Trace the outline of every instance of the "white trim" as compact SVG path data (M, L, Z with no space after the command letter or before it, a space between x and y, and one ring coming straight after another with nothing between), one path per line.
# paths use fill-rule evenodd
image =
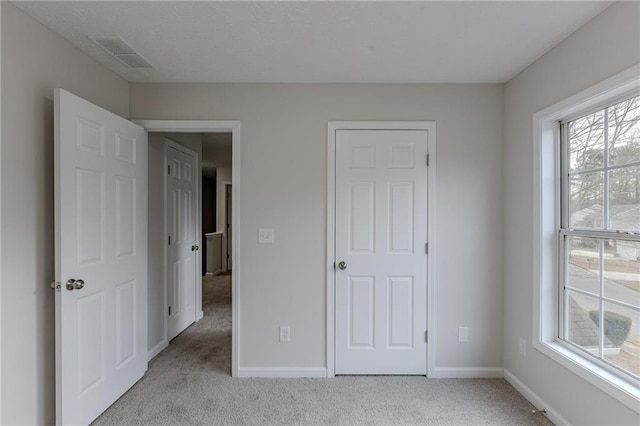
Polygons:
M169 346L167 341L168 340L164 339L154 347L150 350L148 351L148 355L147 359L148 363L150 361L158 355L163 350Z
M501 367L434 367L428 376L431 378L503 378L503 372L505 370Z
M640 390L630 382L618 377L585 358L555 342L558 323L558 250L559 208L560 202L559 185L560 179L559 152L557 145L559 133L558 121L580 111L640 88L640 64L564 100L534 114L533 119L533 181L534 185L533 232L533 300L532 346L537 350L597 388L603 391L635 411L640 412Z
M243 367L239 369L237 377L248 377L271 378L327 378L327 370L323 367Z
M213 133L232 132L232 138L232 239L233 252L232 263L233 268L232 287L232 377L238 377L239 361L240 305L240 285L241 281L240 256L240 199L241 145L240 120L131 120L144 128L148 132L171 132L194 133Z
M335 369L334 358L335 350L334 346L335 316L335 290L334 286L335 278L335 174L336 167L335 146L335 134L338 127L329 121L328 126L327 182L327 220L326 249L327 251L326 258L326 351L327 377L331 378L335 377Z
M2 349L2 308L1 310L2 302L2 278L0 272L0 379L2 376ZM0 5L0 83L1 81L1 68L2 70L1 61L1 47L2 45L1 38L2 30L1 32L2 12L2 5ZM0 422L2 422L2 380L0 380ZM2 131L1 132L2 124L2 118L1 104L0 107L0 154L2 150L2 143L1 139ZM0 250L0 271L2 271L2 262L1 247ZM0 213L1 211L1 201L2 197L0 191ZM0 99L2 99L1 94L1 83L0 86ZM1 153L0 155L0 165L1 163ZM1 177L0 179L0 189L1 187ZM1 175L1 167L0 169L0 177Z
M618 376L612 373L574 351L556 342L541 342L533 345L536 349L567 369L575 374L636 412L640 413L640 405L638 397L640 390L627 381L623 380Z
M436 232L436 121L329 121L328 126L327 172L327 193L326 278L326 360L327 364L326 377L334 377L335 373L335 271L334 267L335 253L335 158L336 131L340 129L393 130L425 130L429 131L428 146L429 161L428 174L428 196L427 231L429 247L429 254L427 258L427 330L431 330L427 347L427 376L432 377L435 373L435 310L435 255L437 251Z
M508 370L504 368L504 379L510 384L530 402L537 409L542 409L546 411L546 417L556 425L569 425L569 422L565 419L549 404L541 398L520 380Z

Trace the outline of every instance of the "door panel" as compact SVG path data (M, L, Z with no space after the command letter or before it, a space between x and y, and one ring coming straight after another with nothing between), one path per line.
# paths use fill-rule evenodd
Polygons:
M147 367L146 351L147 341L147 258L146 247L147 197L146 133L141 127L60 89L55 90L55 202L56 280L61 285L56 294L56 417L58 424L88 424L142 377ZM77 281L68 289L66 285L68 280L82 280L83 286Z
M336 269L335 374L426 374L426 330L427 260L425 250L427 238L427 186L428 170L426 164L428 132L409 130L337 130L336 135L336 262L344 261L347 265L345 270Z
M348 215L350 234L350 239L349 243L350 253L363 253L373 254L375 250L374 245L375 204L375 182L356 182L350 184L349 210Z
M349 341L351 348L367 348L372 349L374 346L374 320L373 316L374 312L374 286L375 277L350 277L349 284L349 295L350 303L348 304L349 312L349 332L350 336Z
M197 180L194 176L196 169L196 154L187 149L167 140L166 155L168 165L170 166L166 182L168 235L170 239L167 251L167 278L168 302L170 309L168 324L168 333L170 341L196 320L195 298L196 278L195 272L197 251L192 250L197 244L196 233L196 206Z

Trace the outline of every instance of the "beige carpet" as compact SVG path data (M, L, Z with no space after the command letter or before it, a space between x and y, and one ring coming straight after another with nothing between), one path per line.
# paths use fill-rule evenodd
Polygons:
M551 425L543 415L530 413L534 407L503 379L429 379L422 377L388 376L345 376L332 379L236 379L230 377L231 337L230 276L219 276L203 280L203 297L205 317L180 335L150 363L148 372L137 384L95 421L94 425L129 425L136 424L159 425L274 425L278 424L315 425L343 424L350 425L393 425L397 424L436 425Z

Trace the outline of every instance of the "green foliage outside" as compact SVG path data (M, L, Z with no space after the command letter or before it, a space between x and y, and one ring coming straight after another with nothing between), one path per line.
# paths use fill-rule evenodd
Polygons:
M604 311L604 335L617 347L621 347L629 335L632 322L631 318L611 311ZM599 310L593 310L589 312L590 319L597 325L599 325Z

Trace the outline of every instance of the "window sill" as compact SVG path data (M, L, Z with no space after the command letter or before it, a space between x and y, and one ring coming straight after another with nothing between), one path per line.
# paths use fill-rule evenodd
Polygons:
M577 353L556 342L537 342L532 346L539 351L552 359L559 364L601 390L637 413L640 413L640 388L630 382L619 377Z

